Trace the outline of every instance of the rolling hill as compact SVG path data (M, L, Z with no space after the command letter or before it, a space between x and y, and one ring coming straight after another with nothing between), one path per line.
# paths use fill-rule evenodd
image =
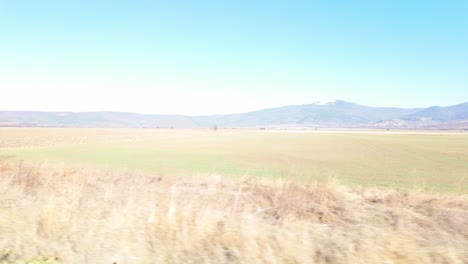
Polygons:
M417 129L468 129L468 102L452 106L443 107L437 106L421 108L371 107L340 100L329 102L318 102L302 105L295 105L266 109L250 112L237 114L202 116L166 115L154 115L118 112L47 112L25 111L0 111L0 126L28 126L51 127L88 127L153 128L205 128L215 126L230 128L312 128L316 127L335 128L394 128Z

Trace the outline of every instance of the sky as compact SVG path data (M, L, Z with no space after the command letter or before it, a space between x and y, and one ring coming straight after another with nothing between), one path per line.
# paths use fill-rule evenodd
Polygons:
M237 113L265 108L339 99L372 106L423 107L435 105L447 106L468 101L468 1L409 1L405 0L317 1L238 0L234 1L204 0L197 1L101 0L0 0L0 110L81 111L122 111L143 113L200 115Z

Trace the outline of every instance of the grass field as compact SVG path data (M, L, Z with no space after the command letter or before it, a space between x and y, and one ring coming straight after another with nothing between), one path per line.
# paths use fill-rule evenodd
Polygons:
M362 133L312 133L236 131L106 129L40 129L10 128L0 130L0 237L0 264L39 264L88 263L92 264L155 263L444 263L465 264L468 259L468 201L467 195L468 138L466 134Z
M104 167L108 169L136 169L163 175L222 175L238 177L256 176L293 179L304 181L321 181L333 178L345 184L357 184L369 186L385 186L401 188L416 188L431 191L462 193L468 193L468 134L374 133L351 133L343 132L321 133L266 132L254 131L150 130L115 129L0 129L0 155L31 161L45 161L73 166L83 166Z

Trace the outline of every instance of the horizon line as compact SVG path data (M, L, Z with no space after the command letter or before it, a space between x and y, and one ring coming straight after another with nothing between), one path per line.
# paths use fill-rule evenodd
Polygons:
M248 113L271 109L295 106L315 105L320 106L326 106L332 103L341 102L356 104L361 106L377 108L388 108L411 109L422 109L434 107L447 107L460 105L468 103L468 101L464 101L460 103L449 105L444 106L440 105L432 105L424 107L407 107L385 106L373 106L365 105L349 101L338 99L335 100L317 101L311 103L299 104L292 104L273 107L264 108L260 108L256 110L223 114L201 114L197 115L183 114L171 114L147 113L127 111L109 110L87 110L83 111L65 110L52 111L40 110L0 110L0 112L24 112L47 113L123 113L127 114L150 115L178 116L196 117L207 116L216 116L231 115Z

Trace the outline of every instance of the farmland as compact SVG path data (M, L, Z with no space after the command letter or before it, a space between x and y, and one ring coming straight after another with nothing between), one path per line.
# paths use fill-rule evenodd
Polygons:
M468 242L468 204L467 191L468 138L466 134L455 133L305 132L242 131L114 129L69 129L9 128L0 131L0 259L6 263L226 263L466 263Z
M344 184L404 188L417 188L429 191L463 193L468 192L468 134L460 133L446 134L422 133L362 133L332 132L326 133L308 132L304 133L284 132L184 130L104 129L20 129L12 128L0 130L0 155L29 161L78 166L104 167L111 170L118 169L140 170L165 175L220 175L238 177L264 177L292 179L306 182L323 181L332 178Z

